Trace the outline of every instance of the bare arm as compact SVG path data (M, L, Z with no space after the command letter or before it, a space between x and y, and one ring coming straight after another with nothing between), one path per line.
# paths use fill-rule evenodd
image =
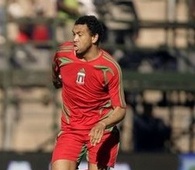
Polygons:
M104 133L104 129L105 131L106 127L110 127L115 125L122 121L124 118L126 113L126 109L125 108L117 107L116 107L111 115L97 123L91 130L89 135L90 137L91 144L95 146L96 144L100 142L102 137Z
M116 107L111 115L99 122L106 125L104 126L107 127L113 126L117 124L124 119L126 113L126 109L125 108L117 107Z

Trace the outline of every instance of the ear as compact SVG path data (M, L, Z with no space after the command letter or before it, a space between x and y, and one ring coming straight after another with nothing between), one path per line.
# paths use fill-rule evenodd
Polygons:
M94 43L94 45L97 41L99 37L98 33L97 35L96 33L93 37L92 35L92 43Z

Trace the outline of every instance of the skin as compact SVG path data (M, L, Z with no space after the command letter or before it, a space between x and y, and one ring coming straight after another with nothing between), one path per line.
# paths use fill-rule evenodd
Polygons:
M57 3L57 4L60 8L61 11L65 11L64 12L74 16L79 16L79 12L77 8L76 9L74 8L68 7L70 6L65 5L63 0L58 0Z
M75 52L79 59L86 62L96 59L100 54L100 50L97 44L96 43L99 37L98 34L94 35L91 35L91 34L87 26L88 25L75 25L73 29L73 33L74 39L73 38ZM116 107L114 110L112 115L101 121L95 125L94 126L89 133L90 139L91 144L95 146L96 144L100 142L104 132L106 126L114 125L120 122L125 116L125 110L124 108ZM56 160L52 165L52 170L75 170L76 168L76 162L68 160ZM106 170L107 167L99 167L98 168L96 164L89 163L88 166L88 170Z
M74 38L73 39L74 45L74 49L78 57L79 58L83 61L89 61L94 59L97 58L100 52L100 50L97 45L93 44L98 40L99 37L98 34L94 35L91 35L88 29L87 25L75 25L73 29L73 34Z

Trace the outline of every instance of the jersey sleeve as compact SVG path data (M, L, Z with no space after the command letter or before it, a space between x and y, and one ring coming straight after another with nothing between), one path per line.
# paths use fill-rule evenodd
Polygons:
M112 70L113 71L112 74L109 75L109 80L108 85L109 93L111 100L113 106L116 107L118 106L124 108L126 107L126 104L124 95L124 91L122 75L122 71L119 65L116 63Z
M60 68L58 62L58 54L57 51L53 57L52 64L52 82L55 88L57 89L62 87L62 82L60 76Z
M55 88L57 88L57 89L62 87L62 82L60 72L60 57L62 57L64 55L70 55L71 52L73 48L73 43L68 41L60 45L59 46L56 52L53 57L52 66L52 81Z

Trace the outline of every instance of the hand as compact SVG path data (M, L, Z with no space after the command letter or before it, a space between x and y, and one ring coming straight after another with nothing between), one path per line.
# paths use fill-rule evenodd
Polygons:
M62 86L62 84L61 79L55 79L57 80L53 80L53 86L57 89L61 88Z
M106 129L106 124L103 122L98 122L91 130L89 134L90 138L91 145L95 146L96 144L100 142L104 133L105 127Z

